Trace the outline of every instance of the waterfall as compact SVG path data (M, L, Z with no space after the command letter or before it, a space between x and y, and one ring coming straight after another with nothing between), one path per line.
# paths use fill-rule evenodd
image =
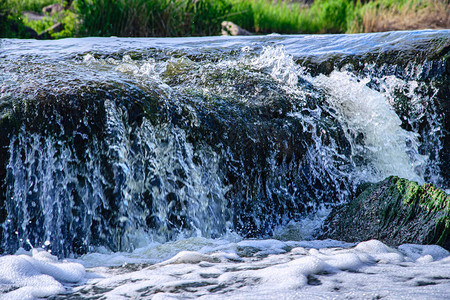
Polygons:
M433 56L407 63L392 61L393 57L372 59L363 39L358 49L345 54L324 50L320 38L311 53L305 54L311 41L302 37L272 37L223 40L223 48L217 48L217 42L197 40L176 47L168 41L139 40L135 46L119 39L117 49L106 39L85 40L92 49L76 52L76 40L63 42L64 55L50 59L44 50L46 42L36 42L36 54L13 53L21 43L12 41L3 46L7 54L0 57L2 87L0 93L2 163L0 201L0 252L13 253L20 248L42 247L61 257L82 254L103 247L113 251L130 251L152 242L165 242L190 237L218 238L235 232L245 237L267 238L274 235L279 227L311 218L314 214L350 200L360 183L379 181L390 175L396 175L420 182L431 182L448 189L448 104L448 63L440 58L447 48L441 43ZM418 32L431 43L439 39L439 35Z

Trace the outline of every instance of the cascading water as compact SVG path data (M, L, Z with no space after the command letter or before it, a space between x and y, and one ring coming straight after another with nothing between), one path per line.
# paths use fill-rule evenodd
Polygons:
M216 238L234 231L246 237L267 237L273 235L275 229L352 198L357 185L362 182L380 180L390 175L397 175L420 182L430 181L448 189L448 174L446 170L447 116L448 64L440 59L394 64L390 61L352 61L352 54L334 62L334 70L323 66L322 58L333 53L332 48L324 56L319 39L316 50L306 55L301 51L304 41L299 37L294 48L292 38L277 36L225 42L223 51L213 40L205 46L187 43L175 46L143 41L121 44L122 49L116 50L103 40L92 40L89 50L75 51L76 43L45 52L45 45L34 53L14 53L21 41L2 41L2 88L0 96L2 115L2 213L1 250L11 254L21 247L41 246L60 256L90 252L100 246L113 250L131 250L152 242L163 242L193 236ZM440 34L429 33L429 41L439 40ZM449 50L439 41L436 52ZM64 55L52 58L53 50Z
M322 297L361 298L403 297L433 299L448 298L450 254L438 246L402 245L396 250L374 240L356 245L335 241L301 241L313 238L331 209L354 198L360 183L380 181L392 174L420 182L430 182L445 190L450 188L449 116L450 106L449 62L450 36L449 30L325 36L277 36L234 38L147 39L94 38L53 41L0 40L0 292L10 299L59 298L58 293L71 293L73 297L146 298L159 297L274 298ZM57 256L78 261L58 260Z
M422 171L425 165L426 156L418 153L418 142L416 133L402 129L400 119L389 102L386 95L371 89L367 86L369 78L358 78L346 72L333 71L329 76L321 75L310 79L314 84L328 92L327 100L336 111L339 121L343 125L347 140L352 144L352 161L356 166L354 172L355 180L379 181L393 174L416 181L423 182Z

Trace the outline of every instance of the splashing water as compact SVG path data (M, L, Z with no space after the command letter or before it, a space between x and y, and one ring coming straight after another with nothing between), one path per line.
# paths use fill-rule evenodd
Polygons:
M445 63L418 59L408 63L385 54L398 48L406 56L411 46L406 34L387 33L382 35L361 35L362 42L350 36L317 37L313 42L309 36L285 37L279 36L216 40L212 39L163 40L85 39L82 51L78 40L47 42L30 41L35 49L23 50L22 41L2 41L4 53L0 58L0 127L5 133L0 138L0 180L0 251L13 255L0 257L0 292L14 299L45 297L68 291L75 297L188 297L243 298L315 296L320 297L399 297L404 295L434 299L448 297L448 252L436 246L403 245L393 249L377 241L350 244L334 241L301 241L313 238L333 206L353 199L358 184L395 175L448 188L447 153ZM419 48L421 39L428 41L447 33L414 32L419 52L432 50ZM383 50L386 57L371 57L371 52ZM361 292L356 292L359 281L368 283ZM41 280L45 281L44 288L35 285Z
M309 214L349 200L356 186L363 181L378 181L390 175L397 175L421 182L429 161L426 155L419 153L420 144L417 131L405 130L395 110L395 100L392 93L401 83L390 75L379 80L380 89L371 87L372 78L336 70L328 74L310 75L307 69L298 66L283 46L242 48L234 56L217 59L192 59L186 56L157 59L149 56L134 60L130 55L102 58L89 53L74 62L76 67L89 70L91 78L102 80L108 77L116 84L99 88L106 91L95 110L99 111L100 124L94 124L88 111L81 111L83 125L65 123L64 112L53 112L53 135L38 132L31 134L25 125L10 143L10 159L7 170L8 185L7 210L10 216L4 226L9 251L26 246L27 239L35 246L50 240L50 249L56 253L84 252L105 244L112 250L132 250L154 241L162 242L190 236L218 237L234 230L246 236L262 237L274 234L274 228L302 220ZM411 80L407 94L414 99L411 103L419 112L421 101L414 97L415 86ZM79 150L78 135L86 146ZM64 88L78 93L76 86Z
M336 111L337 118L343 126L347 138L352 145L352 160L356 167L355 177L374 182L379 181L393 174L423 183L422 170L427 158L418 153L418 147L417 134L401 129L401 121L388 101L387 97L381 93L368 87L369 78L358 78L346 72L334 71L329 76L321 75L309 79L313 84L329 93L327 100Z

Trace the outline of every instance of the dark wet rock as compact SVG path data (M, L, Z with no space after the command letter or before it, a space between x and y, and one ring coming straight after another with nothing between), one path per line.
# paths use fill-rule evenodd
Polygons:
M118 175L114 174L106 143L97 144L95 140L104 140L110 135L106 130L105 101L112 99L127 112L126 121L135 126L142 120L142 110L152 114L151 101L153 100L151 91L145 94L137 89L129 86L121 86L117 83L111 85L88 81L81 85L74 77L75 82L66 84L66 92L61 92L55 84L32 86L19 97L14 97L14 91L10 97L4 97L0 103L0 128L2 132L0 139L0 173L2 185L0 187L0 222L4 222L7 217L15 228L19 228L15 215L7 214L7 187L9 182L7 162L10 157L11 140L26 126L29 136L36 134L42 136L39 143L46 137L55 137L77 158L78 163L70 166L76 175L73 182L69 182L66 188L72 200L60 217L66 226L62 235L65 245L55 243L52 250L55 254L66 256L72 253L85 253L90 245L104 245L113 250L117 250L121 242L121 230L120 217L116 213L121 200L121 190L115 187ZM89 173L86 168L86 153L88 149L98 149L98 163L102 165L105 181L97 187L106 195L107 201L96 207L95 213L103 217L94 219L87 227L74 220L90 218L90 214L81 200L86 191L95 189L89 179ZM34 245L42 245L43 229L36 225L42 222L43 212L37 201L38 196L31 190L22 201L37 205L28 207L33 224L25 229L29 234L29 240ZM15 235L9 235L7 245L0 252L14 253L21 242ZM43 189L37 182L36 189ZM60 154L56 153L55 160L59 159ZM1 226L0 237L4 237ZM58 152L63 148L56 146ZM70 226L71 232L66 231ZM53 80L49 77L49 83Z
M450 250L450 196L433 185L428 183L421 186L415 182L393 176L375 184L364 184L359 187L359 197L346 204L334 209L325 223L324 232L321 237L354 242L371 239L377 239L390 245L396 246L407 243L426 244L438 244Z
M205 70L201 73L192 72L196 67L195 63L180 60L178 64L172 64L168 84L185 91L181 97L183 105L186 109L192 107L196 112L200 125L186 128L190 133L189 140L195 145L205 141L218 153L224 153L223 169L225 173L226 184L231 187L227 195L235 213L234 225L237 231L245 237L258 237L271 235L274 227L278 225L285 225L286 220L296 220L312 210L316 204L337 202L341 191L351 193L348 181L344 174L341 178L334 177L328 170L319 176L315 173L314 161L308 160L307 156L316 151L310 147L317 141L325 146L335 143L340 154L330 153L338 164L346 165L345 157L350 156L350 146L344 134L342 127L328 109L324 98L316 97L298 98L288 93L276 82L263 76L243 70L230 68ZM187 111L173 119L180 128L193 123L187 118L191 115ZM190 85L193 80L202 88L211 91L207 94L194 91ZM316 126L310 126L301 116L314 119ZM294 110L300 111L298 117L289 114ZM299 85L311 88L308 83L300 81ZM220 90L227 86L228 95ZM246 99L248 104L244 104L240 99ZM329 165L330 170L335 166Z
M319 46L325 49L334 48L323 55L313 55L305 54L299 55L295 58L298 63L311 68L311 74L328 74L336 69L351 67L353 72L360 72L367 75L366 64L373 64L372 68L386 75L394 74L401 78L415 78L434 77L438 76L444 72L449 72L448 65L450 57L450 39L446 36L427 38L410 39L404 43L397 38L399 33L380 33L370 35L370 40L366 41L370 50L360 51L358 45L350 52L340 51L340 47L345 43L350 47L357 44L348 39L348 35L336 36L331 40L327 38L324 43ZM426 65L422 68L414 68L414 65Z

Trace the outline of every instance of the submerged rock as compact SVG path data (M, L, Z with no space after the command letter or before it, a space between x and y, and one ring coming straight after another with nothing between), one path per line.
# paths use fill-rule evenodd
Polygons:
M375 238L390 245L398 245L407 243L424 244L438 244L450 250L450 196L433 185L428 183L421 186L415 182L394 176L392 176L376 184L364 184L360 186L360 192L359 196L347 204L334 209L325 223L324 232L321 237L349 241L357 241Z

